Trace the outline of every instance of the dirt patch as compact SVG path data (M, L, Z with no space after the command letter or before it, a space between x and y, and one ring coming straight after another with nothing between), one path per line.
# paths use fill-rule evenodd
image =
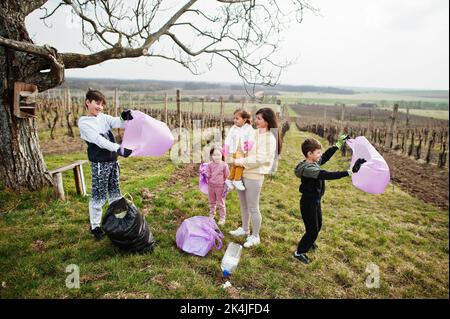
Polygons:
M86 150L86 143L80 138L72 138L68 136L61 136L54 139L55 140L41 141L40 144L41 150L44 155L59 155L72 153Z
M445 210L449 210L449 172L432 165L423 164L413 159L408 158L398 154L394 151L385 152L381 152L391 171L391 180L403 190L420 199L435 206Z
M174 223L177 225L181 225L182 222L188 217L188 213L177 208L175 208L172 213L175 219L174 218Z
M44 241L40 240L35 240L31 245L33 251L40 253L44 252L46 249L46 243Z
M199 164L187 164L180 167L177 167L173 173L172 173L170 178L167 182L167 186L172 186L180 183L184 185L187 185L189 180L194 177L199 175L198 174Z

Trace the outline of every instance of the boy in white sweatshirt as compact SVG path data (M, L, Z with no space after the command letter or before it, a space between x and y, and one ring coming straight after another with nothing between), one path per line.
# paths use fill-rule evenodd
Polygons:
M103 232L100 227L102 214L102 208L105 203L108 195L110 203L122 197L119 184L120 168L116 158L119 156L128 157L133 151L126 148L122 150L116 142L114 136L111 130L114 128L123 128L125 120L132 120L131 110L127 110L121 113L121 117L114 117L102 113L104 104L106 106L106 98L100 91L89 89L86 94L85 105L87 112L87 116L82 116L78 121L81 138L86 141L88 148L87 152L91 167L92 175L92 189L91 198L89 204L89 210L91 229L91 233L97 241L103 237Z

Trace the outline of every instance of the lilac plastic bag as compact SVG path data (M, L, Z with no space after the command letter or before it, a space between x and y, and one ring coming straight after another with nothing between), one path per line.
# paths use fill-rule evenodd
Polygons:
M202 163L199 168L199 188L202 193L206 195L209 195L208 186L208 163ZM222 198L226 198L227 194L228 194L229 190L226 184L224 186L224 190L222 194Z
M194 216L183 221L183 222L178 229L176 235L176 241L177 247L186 252L192 254L199 256L206 256L210 250L214 247L219 250L222 248L222 240L224 236L213 219L205 216Z
M206 195L208 195L209 194L208 189L208 163L202 163L199 168L199 187L200 191Z
M125 122L123 139L121 147L133 150L132 154L129 156L161 156L171 147L174 141L174 138L168 126L163 122L157 120L142 112L133 110L132 112L133 120Z
M385 160L364 136L359 136L354 139L350 139L346 140L347 145L352 149L353 153L351 163L352 167L358 158L364 158L367 162L363 164L358 172L352 175L352 182L355 187L365 192L373 194L379 194L384 193L385 189L390 181L390 170Z

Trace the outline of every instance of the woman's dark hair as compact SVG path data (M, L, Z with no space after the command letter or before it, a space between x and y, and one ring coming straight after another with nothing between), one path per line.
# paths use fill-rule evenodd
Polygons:
M102 102L103 105L106 105L106 99L103 93L102 93L98 90L96 90L89 88L86 94L86 98L85 100L93 101L94 100L97 102ZM87 108L86 104L85 105Z
M251 113L246 110L241 108L234 110L233 115L234 115L238 114L240 117L244 119L246 124L251 124Z
M278 156L281 153L282 147L281 130L275 112L270 108L260 108L256 113L256 115L260 114L264 120L268 123L268 130L269 130L274 134L277 141ZM272 129L276 129L277 130L272 130Z

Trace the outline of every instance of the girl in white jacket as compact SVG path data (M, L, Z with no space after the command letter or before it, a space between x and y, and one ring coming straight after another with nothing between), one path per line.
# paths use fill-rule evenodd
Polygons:
M225 144L223 149L224 155L229 159L235 159L244 158L248 152L254 145L254 130L251 124L251 117L250 113L242 109L236 109L233 114L233 118L234 124L229 131L225 140ZM245 190L245 188L242 179L244 168L240 166L231 165L230 173L226 182L229 189L233 189L235 187L239 190Z

